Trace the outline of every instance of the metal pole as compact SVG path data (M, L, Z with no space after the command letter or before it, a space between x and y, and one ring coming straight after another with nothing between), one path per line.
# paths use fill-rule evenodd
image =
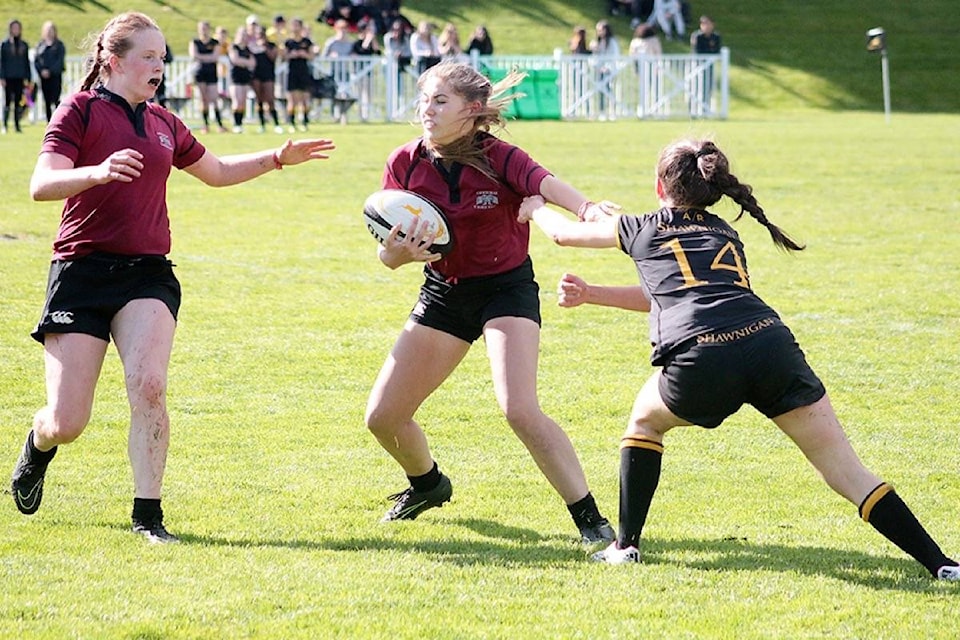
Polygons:
M888 61L886 51L884 50L881 55L882 79L885 116L886 121L889 125L890 119L891 106L890 101L889 76Z

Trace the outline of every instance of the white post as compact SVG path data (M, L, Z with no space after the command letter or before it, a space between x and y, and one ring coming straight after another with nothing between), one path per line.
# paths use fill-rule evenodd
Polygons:
M886 122L889 124L890 120L891 108L890 99L889 78L888 61L886 51L884 50L881 55L882 80L885 117Z

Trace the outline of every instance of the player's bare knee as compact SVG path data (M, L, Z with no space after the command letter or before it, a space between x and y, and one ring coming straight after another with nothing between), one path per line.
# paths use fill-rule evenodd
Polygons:
M90 419L90 411L69 411L50 409L43 409L36 414L34 422L34 431L38 433L43 440L52 442L57 445L70 443L77 439L83 432Z
M140 372L126 376L126 383L131 405L135 406L162 407L165 403L167 386L166 377L162 372Z

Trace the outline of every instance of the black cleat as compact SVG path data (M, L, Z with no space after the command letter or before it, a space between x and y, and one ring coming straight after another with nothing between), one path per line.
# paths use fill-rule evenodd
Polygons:
M46 470L49 463L55 455L57 448L55 447L45 454L41 453L46 459L39 460L32 446L32 430L28 435L25 443L12 475L11 486L11 491L18 510L25 515L31 515L38 510L42 500L44 479Z
M580 528L581 540L584 545L592 545L602 543L607 544L613 542L616 538L616 534L606 518L603 518L587 526Z
M385 522L397 520L412 520L425 510L440 506L449 501L452 495L452 484L447 476L441 474L440 484L431 491L419 492L410 487L403 491L389 496L390 500L396 501L392 508L383 516L381 522Z
M165 528L161 520L157 520L150 522L140 522L134 521L132 529L134 533L141 535L146 538L150 543L161 544L179 543L179 538L174 535L169 533Z

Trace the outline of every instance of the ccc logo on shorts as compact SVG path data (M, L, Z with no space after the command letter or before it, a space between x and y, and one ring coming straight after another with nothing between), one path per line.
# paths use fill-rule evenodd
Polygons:
M57 324L73 324L72 312L66 311L54 311L49 314L49 318L50 322Z

